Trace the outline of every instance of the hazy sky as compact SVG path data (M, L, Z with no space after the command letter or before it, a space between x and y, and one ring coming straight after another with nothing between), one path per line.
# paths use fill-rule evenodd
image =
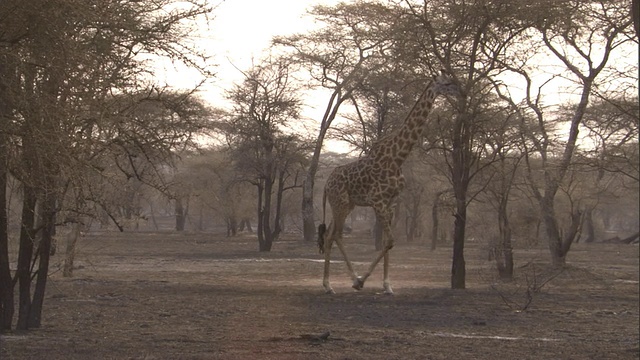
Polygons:
M311 24L311 19L304 15L312 5L321 2L316 0L226 0L217 7L214 13L216 17L212 23L213 43L220 46L217 50L218 55L228 57L233 61L240 64L242 68L250 66L250 59L252 55L259 55L262 49L268 47L272 36L288 34L303 31ZM323 1L329 3L334 1Z
M201 26L198 37L201 42L201 46L212 58L211 63L216 64L214 70L217 74L216 78L210 81L203 96L208 100L215 102L222 101L222 94L224 90L230 88L231 84L242 80L242 75L237 69L246 70L250 68L253 60L258 61L270 44L271 38L276 35L284 35L303 32L313 26L313 20L304 14L315 4L333 4L339 0L226 0L219 2L213 13L214 18L209 22L208 26ZM159 77L165 79L168 84L176 87L191 88L203 78L195 71L169 64L165 66L165 74L159 73Z

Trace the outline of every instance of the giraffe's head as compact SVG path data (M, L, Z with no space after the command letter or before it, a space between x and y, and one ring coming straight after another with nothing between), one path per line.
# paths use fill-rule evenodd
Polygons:
M437 95L448 95L457 97L461 97L462 93L460 88L458 84L447 74L442 70L439 75L434 78L431 84L431 88L433 92Z

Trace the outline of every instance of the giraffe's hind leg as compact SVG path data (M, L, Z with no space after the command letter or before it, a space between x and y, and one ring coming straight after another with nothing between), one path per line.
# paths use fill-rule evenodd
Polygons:
M334 239L334 222L330 222L327 232L323 235L325 236L323 247L324 257L324 265L323 286L326 294L335 294L335 292L331 286L329 278L330 274L330 254Z
M358 290L362 289L364 282L361 277L358 276L354 269L352 264L347 255L343 244L342 237L345 222L346 218L350 212L354 208L351 205L345 212L341 214L337 214L336 218L334 219L335 223L335 242L343 256L345 260L346 265L353 283L352 287Z
M384 268L383 287L384 294L391 295L393 295L393 291L390 284L389 275L389 254L388 252L384 254L383 264Z
M391 231L391 223L393 215L393 208L385 207L378 208L374 207L374 209L383 226L383 238L384 236L383 248L377 256L372 262L368 270L361 278L362 284L371 275L380 260L384 258L384 275L383 286L385 294L393 294L389 280L389 251L394 245L394 240Z

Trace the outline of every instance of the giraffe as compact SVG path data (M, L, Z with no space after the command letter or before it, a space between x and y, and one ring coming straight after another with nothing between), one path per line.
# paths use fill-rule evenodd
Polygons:
M323 223L318 226L318 244L320 253L324 253L324 267L323 286L327 294L335 294L329 280L331 247L334 241L344 258L353 283L352 287L357 290L361 290L366 280L371 274L380 260L384 257L383 278L384 294L393 294L389 279L389 251L394 244L391 228L395 200L406 184L400 169L413 147L421 138L424 124L438 95L460 95L460 90L449 77L442 71L439 76L435 77L419 98L400 128L379 140L372 148L368 154L353 162L335 168L328 177L323 196ZM342 236L345 219L356 206L368 206L373 208L377 218L383 228L383 248L370 265L364 276L358 276L348 258L343 245ZM332 210L332 220L327 228L325 222L327 200Z

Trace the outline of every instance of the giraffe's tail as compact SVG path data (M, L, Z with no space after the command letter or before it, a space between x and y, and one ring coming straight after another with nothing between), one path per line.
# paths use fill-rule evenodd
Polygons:
M326 229L326 225L323 223L318 226L318 241L317 239L319 249L319 253L324 253L324 244Z
M318 244L320 254L324 253L324 246L326 230L325 218L326 216L326 188L323 194L323 200L322 204L323 212L323 219L322 223L318 226L318 238L317 242Z

